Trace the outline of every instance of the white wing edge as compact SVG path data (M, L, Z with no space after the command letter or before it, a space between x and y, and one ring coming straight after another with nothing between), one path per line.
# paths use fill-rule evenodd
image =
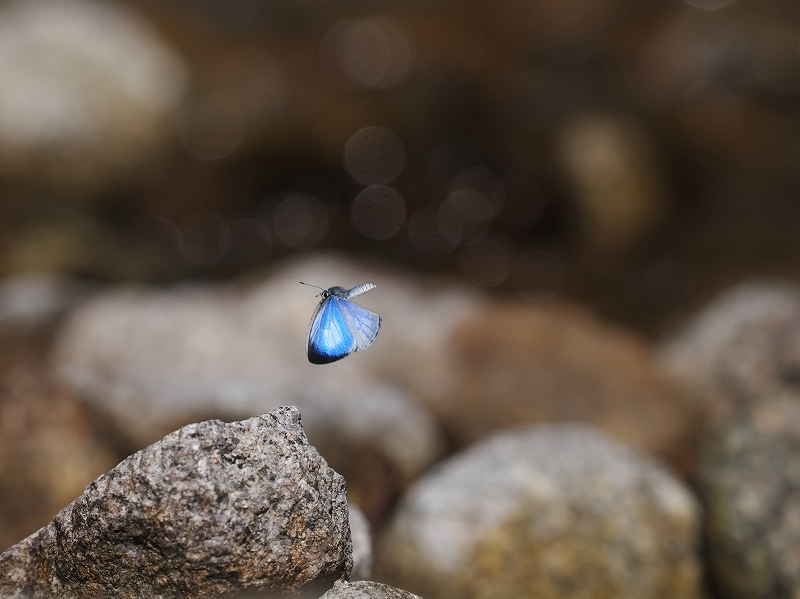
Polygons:
M345 294L344 299L350 299L356 297L365 293L377 287L377 285L373 283L369 282L365 282L349 290Z

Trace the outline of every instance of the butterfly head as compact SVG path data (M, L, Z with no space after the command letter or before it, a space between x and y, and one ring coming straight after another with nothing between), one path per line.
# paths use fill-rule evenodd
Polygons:
M321 290L316 297L320 297L324 300L332 296L340 297L341 298L346 298L347 290L339 286L335 286L328 289L302 282L300 282L301 284L314 287Z

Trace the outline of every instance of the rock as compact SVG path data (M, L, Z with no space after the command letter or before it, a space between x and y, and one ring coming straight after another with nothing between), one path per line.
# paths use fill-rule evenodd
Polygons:
M349 506L350 526L353 549L353 568L350 577L351 580L369 580L372 571L373 549L371 528L367 519L361 510L354 506Z
M524 423L578 421L590 423L630 446L665 458L684 471L692 464L697 422L696 414L660 373L648 347L634 334L600 322L584 309L567 303L535 305L507 302L485 307L478 316L462 323L452 337L446 363L455 385L429 401L452 438L463 446L496 431Z
M314 257L287 265L266 280L222 286L190 286L160 291L126 288L104 294L82 305L65 325L55 351L56 368L66 383L111 416L140 443L152 442L154 434L204 415L230 419L245 418L277 407L275 397L299 405L309 437L330 463L348 478L350 497L372 518L383 511L399 488L432 462L443 450L443 440L428 410L414 400L414 390L392 381L391 372L413 367L421 379L434 381L438 372L429 352L445 342L448 323L465 311L469 301L449 289L434 294L424 291L424 285L396 272L335 258ZM357 301L383 314L384 327L371 349L330 365L310 365L303 350L307 326L318 300L313 289L298 284L301 280L322 286L353 285L372 279L379 288ZM412 309L425 304L426 310Z
M407 591L401 590L382 583L367 581L358 581L337 585L332 589L323 595L321 599L422 599L415 595Z
M665 372L699 402L707 402L718 394L727 380L726 374L738 368L730 368L731 362L742 359L732 355L738 350L747 351L749 344L744 339L744 335L757 335L766 327L776 332L793 319L800 319L800 288L788 283L756 281L742 283L722 292L678 331L662 343L658 353L660 365Z
M761 597L786 598L800 594L800 511L800 412L800 291L790 284L751 282L735 287L714 300L675 337L663 345L662 356L665 368L700 400L706 410L706 434L702 443L696 479L706 507L706 541L714 582L726 597L741 599Z
M344 479L330 468L306 439L296 407L286 407L248 420L227 424L214 420L186 426L128 458L86 487L86 492L59 513L50 524L0 555L0 594L40 597L59 596L102 597L210 597L232 592L263 591L291 593L326 587L350 574L352 559Z
M545 425L494 436L439 464L409 488L379 548L376 570L381 579L433 599L463 597L536 597L542 599L574 597L700 597L699 508L687 488L652 461L614 443L587 427L572 425Z
M63 192L65 187L78 191L90 191L133 173L138 165L151 157L172 135L171 119L183 92L186 80L185 68L180 58L166 46L148 23L125 5L83 0L56 1L36 0L3 3L0 13L0 77L4 82L0 95L0 173L51 185Z
M713 581L723 596L733 599L786 599L800 595L800 431L800 395L796 391L793 396L752 404L739 412L736 418L726 426L717 428L704 443L698 475L698 485L706 507L706 537Z

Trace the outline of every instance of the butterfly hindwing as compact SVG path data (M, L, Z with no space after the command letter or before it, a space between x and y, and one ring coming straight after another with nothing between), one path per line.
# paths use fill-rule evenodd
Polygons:
M355 351L362 351L371 345L376 338L381 326L381 317L378 315L364 308L346 300L341 300L342 311L349 324L349 327L355 342Z
M354 306L336 296L329 296L321 302L312 318L307 339L307 354L310 361L315 364L323 364L330 363L345 357L354 351L358 351L358 344L345 311L347 305Z

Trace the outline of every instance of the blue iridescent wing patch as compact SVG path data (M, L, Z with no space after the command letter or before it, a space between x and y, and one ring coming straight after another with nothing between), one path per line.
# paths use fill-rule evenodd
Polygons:
M340 287L333 287L327 290L323 290L322 299L311 319L306 341L306 349L309 361L315 364L327 364L341 359L354 352L362 351L373 343L380 329L381 323L380 316L345 299L357 296L376 287L373 283L365 283L348 291Z

